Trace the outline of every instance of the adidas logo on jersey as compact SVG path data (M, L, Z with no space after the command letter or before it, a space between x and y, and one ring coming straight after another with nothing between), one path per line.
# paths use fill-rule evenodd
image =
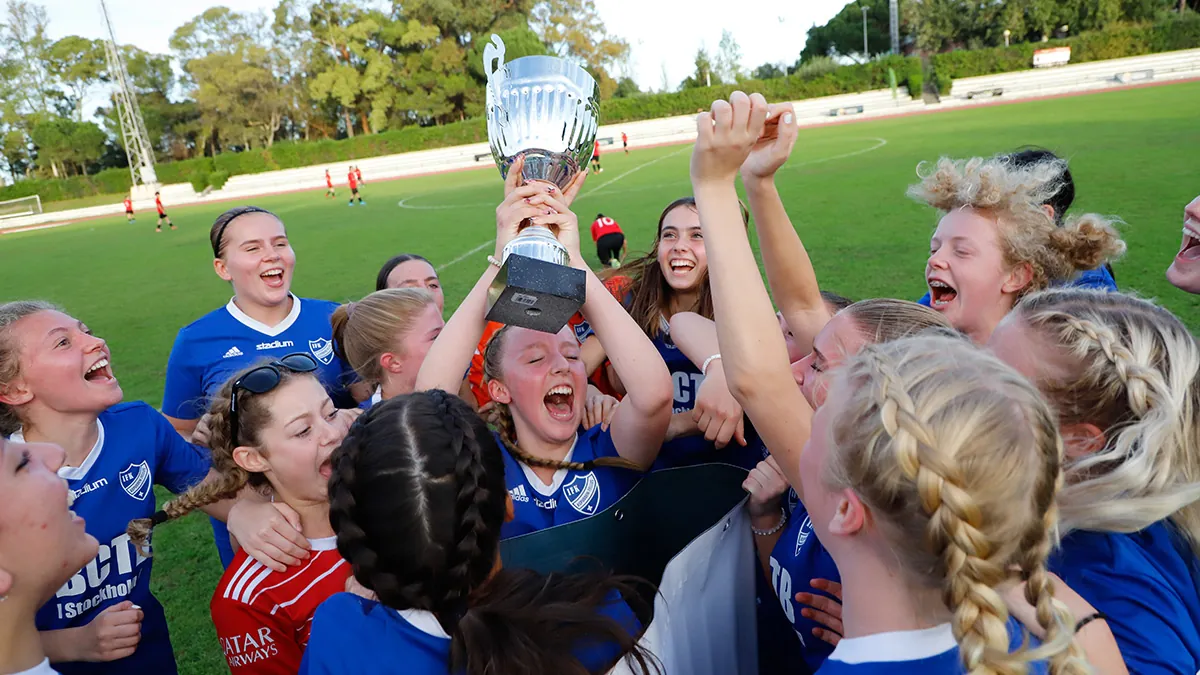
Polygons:
M278 340L271 342L258 343L255 349L260 351L263 350L294 347L294 342L289 340L282 341Z
M244 354L235 346L229 349L223 356L223 358L229 358L241 356Z
M511 499L516 502L528 502L529 498L524 485L520 485L510 490Z

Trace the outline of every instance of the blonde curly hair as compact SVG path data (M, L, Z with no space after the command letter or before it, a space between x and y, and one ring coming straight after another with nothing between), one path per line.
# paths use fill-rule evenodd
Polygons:
M1123 254L1126 248L1114 226L1115 220L1093 213L1064 219L1062 226L1042 207L1052 200L1063 184L1067 163L1063 160L1049 160L1022 166L1006 155L996 157L955 160L944 157L933 164L921 163L917 172L922 181L910 186L907 192L910 197L946 213L967 207L995 220L1005 265L1029 264L1033 278L1021 295L1070 279L1079 272L1097 268Z
M852 489L865 504L912 587L938 589L949 611L965 671L971 675L1025 673L1033 661L1048 660L1054 675L1091 672L1073 638L1073 618L1065 605L1056 599L1045 561L1057 539L1055 495L1061 480L1060 466L1062 447L1055 415L1031 384L1000 361L957 338L923 336L867 347L842 368L836 385L849 397L832 422L832 447L822 480L835 489ZM1025 584L1025 598L1033 607L1046 636L1043 646L1009 653L1008 608L997 587L1013 579L1015 569Z

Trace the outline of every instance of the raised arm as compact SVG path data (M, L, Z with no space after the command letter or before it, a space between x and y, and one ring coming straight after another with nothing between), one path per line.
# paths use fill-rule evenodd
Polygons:
M789 157L798 135L798 128L791 103L771 106L772 115L765 125L764 132L741 167L741 173L759 241L761 253L771 293L793 332L803 343L799 346L806 352L812 349L811 340L829 320L831 316L820 294L820 289L810 258L783 205L775 183L775 175Z
M673 387L669 371L653 344L637 324L588 266L580 250L577 218L565 204L547 196L546 203L558 213L534 218L535 223L556 228L558 237L570 254L572 266L587 274L586 299L582 312L602 345L610 363L624 385L626 393L612 420L610 427L614 445L621 457L648 468L653 463L664 440L672 411Z
M810 433L811 411L791 376L785 341L778 328L771 301L762 282L750 244L741 223L734 180L738 170L761 135L769 109L760 94L750 98L736 91L728 102L714 101L711 112L698 115L698 137L691 161L691 176L706 245L722 364L729 389L749 415L767 448L777 460L790 484L800 485L798 457Z

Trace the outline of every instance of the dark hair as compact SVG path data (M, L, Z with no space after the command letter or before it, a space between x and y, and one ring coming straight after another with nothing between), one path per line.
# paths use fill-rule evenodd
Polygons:
M824 303L834 309L835 313L845 309L855 302L837 293L821 290L820 295Z
M210 230L210 241L215 258L220 258L224 249L224 233L231 222L241 216L252 213L263 213L271 216L282 222L277 215L265 209L254 206L238 206L221 213L214 222Z
M647 335L654 338L663 330L662 319L669 310L669 298L672 290L667 283L657 258L657 249L661 238L663 223L668 215L677 208L685 207L697 211L695 199L689 196L677 199L669 204L660 215L653 244L645 255L622 269L632 281L627 311ZM709 277L706 271L700 283L700 293L695 305L683 310L694 312L709 319L714 317ZM748 227L749 214L744 204L738 201L744 225Z
M608 667L628 653L648 673L648 656L625 627L598 611L613 602L614 592L635 603L639 598L628 582L606 575L542 575L526 570L496 570L501 528L505 518L508 496L501 452L482 419L460 399L439 389L396 397L376 405L358 419L332 458L333 472L329 481L330 521L337 534L338 552L352 565L355 578L390 608L430 611L451 639L450 671L467 675L557 673L580 674L589 672L572 651L581 645L614 644L620 653Z
M432 265L427 259L420 255L409 253L403 253L390 258L381 268L377 276L376 283L376 291L387 289L387 279L391 272L399 265L409 261L416 260L422 261Z
M596 217L597 220L602 219L604 216L604 214L600 213L598 213Z
M1065 167L1059 179L1058 188L1045 203L1054 209L1053 217L1057 225L1062 225L1066 212L1073 203L1075 196L1075 185L1069 169ZM1061 160L1053 151L1042 148L1028 146L1008 155L1009 160L1017 167L1025 167L1049 161Z

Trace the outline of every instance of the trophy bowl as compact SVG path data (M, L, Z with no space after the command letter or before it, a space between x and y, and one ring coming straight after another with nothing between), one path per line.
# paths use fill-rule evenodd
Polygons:
M513 163L523 157L522 182L543 181L565 190L586 165L592 153L598 127L599 91L595 79L580 66L562 59L546 56L528 56L504 63L504 42L495 34L484 50L484 70L487 75L486 109L489 146L502 177L506 178ZM551 333L557 333L585 303L586 273L571 266L569 254L550 229L525 223L518 235L503 248L500 272L489 289L489 320Z
M592 155L599 120L599 88L594 78L582 67L564 59L548 56L526 56L505 64L503 42L494 35L484 51L484 69L487 74L486 111L490 149L502 176L506 178L509 168L518 157L524 157L522 179L553 183L562 191L585 166Z

